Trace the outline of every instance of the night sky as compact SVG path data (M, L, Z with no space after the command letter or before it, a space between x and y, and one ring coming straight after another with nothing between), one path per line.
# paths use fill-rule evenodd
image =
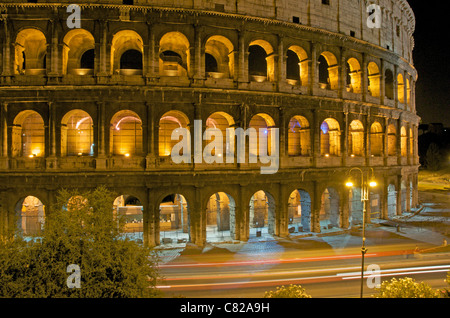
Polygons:
M414 64L418 72L418 81L416 84L416 103L418 115L422 118L422 123L443 123L446 127L450 127L450 36L449 32L450 28L450 17L445 5L447 1L437 0L408 0L416 16L415 47L413 52Z

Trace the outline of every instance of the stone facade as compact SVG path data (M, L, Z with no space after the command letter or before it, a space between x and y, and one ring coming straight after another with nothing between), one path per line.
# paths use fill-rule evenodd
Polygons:
M322 0L294 1L201 1L135 0L132 5L123 5L123 1L81 1L81 29L69 29L66 25L68 0L55 4L45 1L31 3L2 0L0 19L0 222L2 234L15 227L25 197L38 197L48 211L59 188L91 189L102 184L120 194L137 197L142 206L144 242L152 246L160 244L160 205L168 195L182 194L187 203L189 216L184 226L192 243L204 246L207 239L207 212L211 209L210 197L217 193L227 193L234 214L229 217L232 239L244 241L249 239L255 193L263 189L269 207L268 220L271 234L284 237L290 233L290 197L295 190L308 195L308 204L301 203L302 217L309 216L305 226L314 232L321 232L324 207L324 192L330 197L329 205L335 210L332 223L346 229L357 223L358 204L350 201L357 196L344 186L351 167L373 171L379 185L370 195L376 197L378 217L385 218L402 213L418 204L417 191L418 160L417 143L419 118L416 114L414 93L417 74L412 62L414 14L405 0L380 0L383 20L381 29L366 28L366 1L331 0L325 5ZM280 128L280 170L274 175L260 175L260 164L174 164L168 155L173 144L168 139L174 127L188 127L193 135L194 120L200 119L206 129L212 122L221 127L239 127ZM373 198L368 206L368 222L375 205Z

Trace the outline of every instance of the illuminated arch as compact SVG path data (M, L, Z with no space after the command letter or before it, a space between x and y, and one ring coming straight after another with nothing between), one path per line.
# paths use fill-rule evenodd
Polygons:
M205 45L205 69L206 75L210 77L221 78L221 77L230 78L234 73L234 54L230 54L234 51L234 47L229 39L223 36L219 35L215 35L208 38Z
M311 148L310 133L310 128L308 120L304 117L298 115L291 118L289 123L288 138L288 152L289 156L309 156Z
M350 58L347 62L347 86L350 92L356 93L358 94L362 92L362 76L361 67L359 61L355 58Z
M330 118L326 118L322 123L320 127L320 136L321 156L340 156L340 127L339 123L336 119Z
M293 45L288 48L286 55L286 77L289 84L296 85L307 86L309 81L308 78L308 72L309 68L308 61L308 56L305 50L301 46Z
M333 53L326 51L320 55L318 60L319 64L318 70L319 80L319 84L321 84L321 87L333 90L337 89L339 85L339 71L337 61L337 59Z
M275 69L274 52L273 48L270 43L264 40L259 39L253 41L249 44L248 51L248 69L251 82L252 81L262 82L266 80L271 81L275 81Z
M144 46L142 38L136 31L130 30L123 30L114 34L111 44L111 69L113 74L134 75L142 74L143 57ZM138 59L130 60L129 55ZM125 58L126 62L123 62Z
M265 142L260 140L260 131L263 131L262 137L263 135L267 142L267 154L271 156L271 144L272 138L273 128L275 128L275 123L273 119L270 115L263 113L258 113L252 117L249 123L249 127L256 130L257 139L257 143L250 143L249 148L249 153L254 155L258 155L261 153L259 148L260 142Z
M68 112L61 120L61 155L64 156L87 156L85 155L94 156L94 142L93 121L91 117L86 111L76 109Z
M21 112L16 116L12 130L12 148L11 152L13 157L45 157L45 132L44 121L41 116L36 111L26 110Z
M371 155L374 156L378 157L383 155L383 153L384 135L382 125L378 122L374 122L371 126L370 135Z
M34 28L29 28L20 31L17 36L14 46L15 46L15 61L14 70L15 74L38 75L45 75L47 46L47 41L43 32Z
M66 34L63 40L63 74L85 75L88 74L92 75L95 67L95 39L89 31L82 29L73 29Z
M388 139L387 143L388 151L388 156L395 156L397 153L397 147L396 142L397 144L397 138L396 127L392 124L391 123L388 127Z
M135 155L143 155L142 122L140 118L135 112L128 110L122 110L115 114L111 120L110 125L110 153L114 155L122 155L126 156Z
M179 141L177 140L171 140L172 133L175 129L180 128L188 128L189 124L189 120L187 116L182 112L173 110L166 113L160 118L159 123L159 134L158 132L159 140L159 156L170 156L172 149Z
M190 45L189 41L185 35L177 31L169 32L163 35L160 40L159 59L159 68L161 76L188 76L190 69Z
M379 97L380 95L380 81L381 77L378 65L374 62L370 62L367 69L368 71L368 92L371 96L375 97Z
M364 127L360 120L353 120L350 124L349 126L348 143L349 154L351 155L358 156L364 156Z

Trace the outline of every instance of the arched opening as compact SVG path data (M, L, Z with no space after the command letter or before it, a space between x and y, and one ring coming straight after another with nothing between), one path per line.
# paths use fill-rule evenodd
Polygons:
M319 67L318 65L318 70L319 86L324 89L328 89L335 90L338 88L339 82L339 74L336 56L329 52L323 52L319 57L318 61Z
M217 35L209 37L205 45L205 70L207 77L218 78L230 78L234 73L234 54L232 54L234 47L230 40L223 36Z
M375 97L379 97L380 95L380 80L381 76L378 65L374 62L370 62L368 65L368 92L371 96Z
M205 53L205 69L206 73L217 73L218 71L218 63L214 56L208 53Z
M262 82L267 80L267 54L265 50L261 47L257 45L253 45L249 47L249 74L252 81Z
M265 149L260 149L260 145L267 145L266 153L270 156L272 149L272 138L273 128L275 128L275 123L271 116L263 113L259 113L252 117L249 123L249 127L256 130L257 138L252 143L252 138L250 138L249 147L249 153L255 156L261 155Z
M15 50L15 61L14 70L15 74L36 75L44 75L46 71L46 65L47 41L44 33L36 29L24 29L18 33L14 44Z
M189 120L187 116L183 113L179 111L169 111L163 115L160 119L159 124L159 156L164 157L171 156L172 148L180 141L171 139L172 134L176 129L181 128L188 128L189 124ZM180 155L184 155L181 152Z
M233 118L228 114L224 112L215 112L209 116L206 122L206 129L217 129L222 137L222 142L220 143L220 141L215 139L216 137L211 138L213 139L209 145L214 146L211 150L210 156L214 156L216 155L220 157L231 155L231 151L233 151L232 143L227 143L227 128L233 127L235 123ZM221 147L221 151L216 151L220 144Z
M346 82L347 80L347 91L358 94L361 93L362 89L361 69L359 61L355 58L351 58L347 61L346 66L347 66L346 70L347 76Z
M91 33L83 29L75 29L68 32L63 39L64 46L63 47L63 74L84 75L93 75L95 64L95 40Z
M309 192L299 189L293 191L290 195L288 205L289 227L289 233L296 233L311 232L311 200Z
M206 206L206 222L207 226L206 233L206 238L208 242L221 242L234 240L235 234L235 209L236 207L234 199L229 195L223 192L219 192L212 195L209 199Z
M308 120L302 116L295 116L291 118L289 123L288 140L288 156L309 156L311 148L310 129Z
M397 79L397 85L398 99L399 103L405 103L405 85L404 78L402 74L398 74Z
M308 71L309 67L308 62L308 57L306 51L302 48L295 45L290 47L287 51L286 62L286 78L288 83L292 85L300 85L304 86L308 85Z
M349 154L352 156L357 156L359 157L364 156L364 148L365 150L364 143L364 128L362 123L358 120L353 120L350 124L349 126L348 143Z
M323 230L327 230L340 227L340 197L338 191L331 187L325 189L321 197L321 206L319 219L320 221L320 228Z
M189 229L189 206L184 196L180 194L172 194L165 197L159 205L159 210L160 222L159 226L160 234L160 243L164 245L181 243L182 244L186 243L190 240Z
M44 122L40 114L31 110L26 110L21 112L16 117L12 129L12 148L11 152L13 157L45 157L45 133Z
M82 110L72 110L63 117L61 123L61 156L94 156L94 142L93 121L89 114Z
M397 153L397 148L396 144L397 140L396 133L396 129L394 125L392 124L391 123L388 127L388 140L387 144L388 150L388 156L395 156Z
M188 76L190 65L189 66L190 56L190 45L188 40L184 34L175 31L164 34L160 41L159 62L160 76Z
M393 98L394 100L394 78L393 73L390 69L386 69L385 74L385 97L392 100Z
M139 34L132 30L122 30L113 35L111 49L111 64L112 74L131 75L142 75L143 63L143 40Z
M371 126L370 141L371 151L371 155L374 156L378 157L383 155L384 136L383 129L380 123L378 122L374 122Z
M34 238L39 237L44 229L45 221L45 207L43 203L36 197L32 196L28 196L18 201L15 207L15 212L18 217L17 221L18 229L20 233L25 240L29 240Z
M93 70L95 66L95 51L94 49L90 49L83 53L80 60L80 68L83 70L87 69L88 70Z
M111 120L110 133L110 154L117 155L127 156L136 155L140 156L143 155L142 123L141 119L139 117L135 112L128 110L122 110L115 114Z
M301 83L300 78L300 60L296 53L292 50L288 50L287 52L286 63L286 77L289 83L293 85L297 85Z
M267 42L263 40L257 40L250 43L248 51L248 67L250 79L251 81L262 82L267 81L275 81L274 60L273 49L271 45Z
M254 194L250 200L249 211L250 239L260 238L265 237L270 237L274 235L275 231L275 201L273 197L267 192L260 190Z
M143 66L143 57L141 52L137 50L133 49L131 49L126 51L121 55L120 62L120 69L123 70L141 70L142 72Z
M136 241L143 244L143 205L137 197L129 195L120 195L114 200L113 207L113 215L121 220L123 223L124 238Z
M378 190L370 190L370 216L371 219L380 219L382 218L381 209L381 199L382 197Z
M390 219L396 216L397 214L397 195L396 188L394 184L389 184L387 191L388 191L387 200L388 219Z
M329 156L340 156L340 127L338 121L332 118L326 118L322 123L320 129L320 137L321 155L326 157Z

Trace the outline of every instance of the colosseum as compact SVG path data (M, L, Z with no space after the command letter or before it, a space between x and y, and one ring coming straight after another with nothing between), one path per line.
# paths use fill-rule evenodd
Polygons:
M352 229L372 220L393 218L418 206L418 159L417 140L419 119L415 106L415 86L418 76L412 60L415 16L406 0L377 0L379 11L368 8L371 2L351 0L133 0L79 0L75 7L70 0L56 2L49 0L1 0L0 45L0 229L3 234L19 227L25 237L39 236L59 188L90 190L102 185L118 194L111 206L115 212L127 217L126 233L149 246L170 246L189 243L202 246L209 242L246 242L274 237L283 238ZM208 128L225 133L231 128L256 129L272 136L278 130L279 169L273 174L261 174L262 162L217 161L213 163L191 160L175 164L171 156L172 149L180 141L173 138L173 132L182 127L195 136L195 124L199 120L203 132ZM378 27L369 26L372 17L382 23ZM350 176L356 182L352 188L345 186ZM372 179L376 180L377 187L367 186ZM256 149L249 149L246 158Z

